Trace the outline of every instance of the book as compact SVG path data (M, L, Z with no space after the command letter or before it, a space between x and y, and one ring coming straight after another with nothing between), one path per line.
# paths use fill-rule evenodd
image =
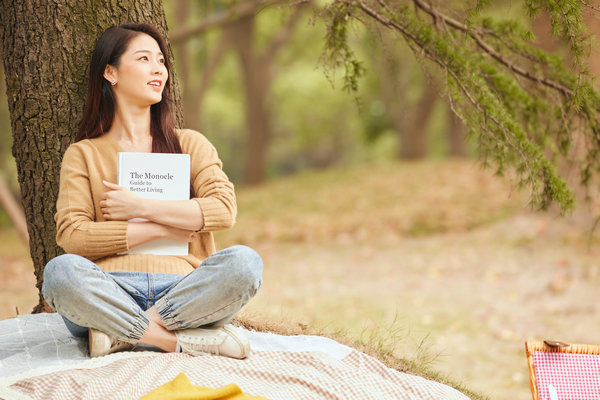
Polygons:
M135 194L143 198L159 200L190 200L190 154L156 153L118 152L118 185L126 188ZM182 255L187 257L189 249L189 244L166 239L158 239L134 247L124 254ZM130 220L130 222L140 222L146 220L139 218Z

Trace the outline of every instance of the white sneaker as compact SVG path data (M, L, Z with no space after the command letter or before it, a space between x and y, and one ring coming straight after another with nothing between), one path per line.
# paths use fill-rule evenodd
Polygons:
M184 353L192 355L215 354L240 359L246 358L250 351L250 342L241 329L229 324L223 327L213 328L200 328L181 330L175 332L178 340L178 350Z
M133 349L134 345L126 342L121 341L108 335L105 333L95 329L89 328L89 347L90 355L92 358L106 355L111 353Z

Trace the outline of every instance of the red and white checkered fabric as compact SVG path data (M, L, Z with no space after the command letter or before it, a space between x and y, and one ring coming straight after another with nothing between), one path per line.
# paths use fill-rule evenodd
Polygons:
M242 360L208 355L199 357L170 353L140 353L137 357L121 358L99 367L72 369L24 379L12 383L9 388L14 392L32 399L137 399L153 389L171 380L183 371L193 384L211 387L219 387L229 383L236 383L245 393L264 396L272 400L315 399L395 399L468 400L466 396L448 386L388 368L375 359L357 351L351 351L349 355L340 360L319 352L255 351L246 359Z
M538 394L540 400L544 400L549 399L548 385L552 385L556 390L559 400L596 400L600 399L600 355L578 354L551 352L534 351L532 355Z

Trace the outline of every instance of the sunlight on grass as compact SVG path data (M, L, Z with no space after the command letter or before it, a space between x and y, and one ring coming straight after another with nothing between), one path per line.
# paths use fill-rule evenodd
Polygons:
M386 162L373 165L305 172L297 176L266 183L260 187L238 188L238 221L234 230L216 233L220 248L234 243L253 244L267 241L286 242L306 242L319 243L325 240L348 241L394 240L399 236L419 236L469 230L523 210L525 201L519 193L513 193L510 182L493 176L491 172L482 170L470 160L438 161L427 160L416 162Z

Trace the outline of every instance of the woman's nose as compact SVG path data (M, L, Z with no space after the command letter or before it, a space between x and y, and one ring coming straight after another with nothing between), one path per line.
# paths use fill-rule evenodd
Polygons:
M154 74L161 75L164 73L165 68L164 64L158 62L154 62L153 65L153 69L152 73Z

